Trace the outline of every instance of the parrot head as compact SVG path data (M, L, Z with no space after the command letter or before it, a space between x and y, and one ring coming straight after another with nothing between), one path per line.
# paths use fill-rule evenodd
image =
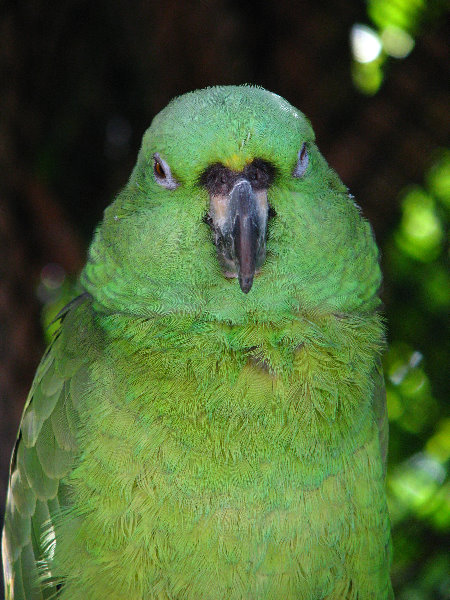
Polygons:
M247 85L215 87L188 93L175 99L156 116L144 136L136 165L128 183L109 208L93 242L82 282L103 307L114 308L125 303L140 314L154 311L207 313L218 319L237 321L250 312L264 319L287 310L325 305L331 310L373 306L380 281L376 247L369 227L334 171L329 168L314 142L314 132L307 118L280 96L257 87Z

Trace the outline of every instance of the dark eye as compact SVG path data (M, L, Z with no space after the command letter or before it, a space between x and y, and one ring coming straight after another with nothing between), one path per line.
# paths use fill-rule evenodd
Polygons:
M298 153L298 157L296 165L292 174L293 177L300 178L303 176L307 169L309 162L309 158L306 143L304 143Z
M156 175L162 178L165 178L166 176L163 168L160 162L155 161L155 165L154 167Z
M159 154L160 153L155 153L153 157L154 165L153 163L153 168L156 182L160 185L168 189L172 190L176 188L179 184L172 175L170 168L168 164Z

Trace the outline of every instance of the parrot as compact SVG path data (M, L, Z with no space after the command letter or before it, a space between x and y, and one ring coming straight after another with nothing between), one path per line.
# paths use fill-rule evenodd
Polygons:
M155 117L145 135L129 180L106 210L91 243L86 264L80 276L80 293L56 317L58 328L38 368L25 407L12 457L2 542L6 600L385 600L394 598L390 579L391 537L385 487L388 422L381 360L385 347L385 325L379 293L382 278L373 230L347 189L319 151L311 124L304 114L280 96L253 84L208 87L176 97Z

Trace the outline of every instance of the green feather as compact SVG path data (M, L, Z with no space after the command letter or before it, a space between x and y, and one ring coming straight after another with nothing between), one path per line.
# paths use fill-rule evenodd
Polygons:
M303 114L276 95L252 86L229 86L197 91L177 98L155 118L145 136L131 179L107 210L93 240L81 281L85 292L58 315L60 327L39 368L28 399L13 457L3 540L6 599L116 600L387 600L393 597L389 578L390 532L384 485L387 433L386 404L380 361L384 345L384 323L378 312L381 275L372 231L335 173L329 168L315 144L313 129ZM270 163L274 175L266 196L272 211L267 230L267 255L247 294L242 292L237 279L224 276L206 217L210 204L209 192L202 184L202 173L219 162L236 174L257 159ZM154 173L154 153L162 159L177 185L163 186ZM310 162L300 177L293 176L304 143Z
M36 498L31 487L29 485L21 476L19 470L15 470L11 475L10 484L11 493L18 511L23 517L30 517L34 514L36 502Z

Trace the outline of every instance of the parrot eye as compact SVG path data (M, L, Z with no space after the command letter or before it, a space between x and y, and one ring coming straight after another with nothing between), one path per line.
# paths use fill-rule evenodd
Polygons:
M166 176L162 166L161 163L157 162L155 162L155 171L158 176L162 178L165 178Z
M292 174L293 177L300 178L303 176L307 169L309 162L309 158L306 146L306 143L304 143L298 153L298 158L297 163Z
M171 173L170 168L168 164L159 154L160 153L155 153L153 157L153 167L155 179L158 184L167 189L173 190L180 185L174 178Z

